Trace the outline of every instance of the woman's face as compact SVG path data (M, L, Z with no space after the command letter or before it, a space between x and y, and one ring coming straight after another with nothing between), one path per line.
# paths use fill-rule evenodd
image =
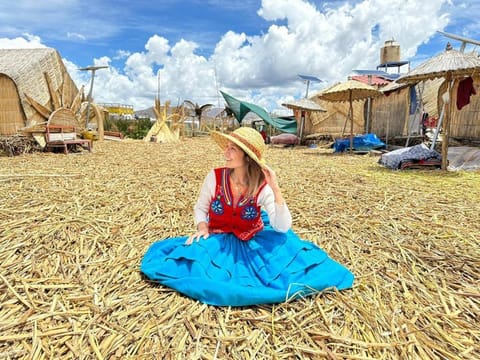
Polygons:
M224 151L224 155L226 162L226 167L234 169L235 168L241 167L246 165L246 155L243 150L233 143L229 141Z

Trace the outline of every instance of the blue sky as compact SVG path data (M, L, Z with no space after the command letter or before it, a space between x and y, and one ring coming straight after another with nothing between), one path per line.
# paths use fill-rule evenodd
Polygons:
M352 1L254 0L233 1L211 0L161 0L118 0L17 0L12 2L2 1L0 5L0 48L25 47L51 47L58 50L77 86L90 84L89 73L77 70L88 65L109 65L108 69L97 71L93 96L97 102L112 102L132 105L139 110L153 105L160 78L160 94L162 102L169 99L174 105L186 99L202 104L207 103L224 106L217 90L222 90L237 97L263 106L270 111L282 109L281 103L304 95L307 86L297 78L297 73L320 77L324 82L310 85L310 94L351 75L353 69L375 69L380 59L380 49L386 40L395 39L401 47L402 60L410 60L412 69L426 59L443 51L448 40L436 31L444 31L480 40L480 23L474 19L480 12L480 2L476 0L356 0ZM461 45L458 41L450 40L456 49ZM467 51L478 50L469 45Z

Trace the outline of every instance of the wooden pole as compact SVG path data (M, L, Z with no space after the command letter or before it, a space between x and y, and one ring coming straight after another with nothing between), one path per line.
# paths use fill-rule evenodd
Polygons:
M443 127L442 152L442 159L441 170L447 170L448 164L448 148L450 128L452 108L453 94L453 84L452 77L451 73L448 73L446 79L448 83L448 90L449 98L447 104L446 102L445 115Z
M104 122L107 116L109 116L109 114L107 110L103 110L101 114L99 114L97 132L99 141L103 141L104 139Z
M352 90L350 90L349 93L350 111L350 119L351 123L350 136L350 153L354 152L353 151L353 129L354 125L353 120L353 114L352 95Z
M305 111L303 110L301 110L300 115L301 113L300 123L299 140L299 144L302 145L303 143L304 132L305 122Z

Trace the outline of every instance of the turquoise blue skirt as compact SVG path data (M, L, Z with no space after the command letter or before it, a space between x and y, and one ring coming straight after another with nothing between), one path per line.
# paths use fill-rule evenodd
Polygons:
M291 229L286 233L279 233L273 230L269 224L266 214L262 213L265 228L249 241L242 241L230 233L212 234L207 238L185 246L186 236L167 239L153 243L143 257L140 268L142 273L151 280L173 289L191 298L196 299L204 303L219 306L242 306L260 304L279 303L317 293L325 289L334 288L341 290L352 287L354 276L347 268L330 258L321 248L310 242L302 240Z

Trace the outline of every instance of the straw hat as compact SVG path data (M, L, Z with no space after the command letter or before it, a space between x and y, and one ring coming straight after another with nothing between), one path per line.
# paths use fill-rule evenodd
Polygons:
M226 148L229 141L230 141L239 147L253 160L262 168L266 167L266 160L262 157L266 147L262 135L255 129L248 127L240 127L229 134L225 134L217 131L210 132L212 137L222 150Z

